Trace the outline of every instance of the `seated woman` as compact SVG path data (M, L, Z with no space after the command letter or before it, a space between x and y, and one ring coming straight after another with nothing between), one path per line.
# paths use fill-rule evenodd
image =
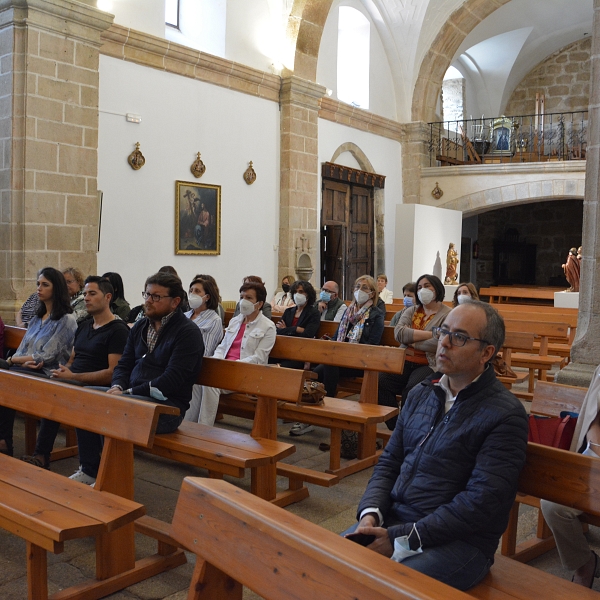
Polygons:
M379 298L386 304L393 304L393 292L387 289L388 277L384 274L379 274L377 277L377 283Z
M218 287L210 281L196 277L189 285L188 302L191 309L185 313L200 329L204 343L204 357L212 357L223 336L223 328L221 319L217 312L219 293ZM202 397L202 386L195 384L193 388L190 407L186 412L184 420L198 422Z
M572 582L592 589L595 578L600 577L600 561L598 555L591 550L582 528L582 523L578 518L582 511L541 499L541 509L548 525L552 531L563 567L574 572ZM593 373L591 383L582 405L571 445L570 450L600 459L600 366Z
M84 279L82 273L76 268L70 267L62 271L67 285L67 289L69 294L74 317L76 318L78 324L89 316L86 308L82 290L84 286Z
M397 312L392 318L390 322L390 326L395 327L399 321L400 318L406 309L416 304L416 283L410 282L403 286L402 290L403 294L403 302L404 308Z
M463 302L467 299L479 300L479 296L475 287L471 282L467 282L463 283L460 283L455 291L453 299L453 308L457 306Z
M276 324L277 331L277 335L311 338L315 337L318 331L320 324L320 312L315 308L316 296L316 292L310 282L298 280L292 284L291 291L295 305L287 309L284 313L280 321ZM275 358L273 362L279 363L282 367L293 368L304 368L304 361L285 360L279 361Z
M248 283L256 283L264 286L263 280L258 276L251 276L253 275L244 277L242 286ZM261 313L266 317L270 319L272 315L272 308L271 304L265 301L262 305L261 309ZM237 317L240 313L240 303L238 300L234 313L233 317Z
M281 282L282 291L276 293L271 301L272 313L276 315L281 314L288 308L294 306L293 291L291 291L291 287L295 280L293 276L284 276Z
M354 299L345 312L333 338L334 341L362 344L379 345L384 327L384 315L377 307L378 294L375 280L370 275L363 275L354 282ZM359 377L363 375L363 370L327 365L319 365L313 370L318 376L318 380L324 384L328 396L335 397L337 393L337 387L340 377ZM302 435L314 429L313 425L295 423L290 430L291 435Z
M77 323L73 315L66 283L62 273L51 267L45 267L39 272L37 284L40 303L37 314L30 322L27 331L14 356L0 362L0 366L43 377L50 377L52 369L57 369L60 364L64 364L70 359ZM12 455L13 449L13 430L15 410L0 406L0 453Z
M131 310L130 305L125 298L124 293L124 286L122 278L117 272L108 272L101 276L106 277L110 282L114 290L114 294L111 305L111 311L125 321L127 321Z
M406 356L402 374L379 374L379 383L378 404L397 408L398 404L396 396L402 394L402 404L411 389L434 372L437 343L432 334L432 328L440 326L451 309L443 304L445 289L440 279L434 275L423 275L416 281L417 291L417 305L406 309L395 327L395 337L402 347L411 348L412 354ZM395 428L397 417L387 420L386 424L391 431Z

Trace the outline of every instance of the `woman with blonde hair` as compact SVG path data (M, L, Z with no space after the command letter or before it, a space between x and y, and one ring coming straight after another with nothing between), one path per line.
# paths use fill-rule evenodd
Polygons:
M465 301L465 299L480 300L476 289L473 283L469 282L460 283L455 291L453 299L453 308Z

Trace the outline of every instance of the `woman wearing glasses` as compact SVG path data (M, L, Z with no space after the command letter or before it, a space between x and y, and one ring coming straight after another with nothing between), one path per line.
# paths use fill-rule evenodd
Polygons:
M440 279L434 275L425 275L420 276L416 283L417 292L416 305L406 309L403 313L394 331L395 337L403 348L411 348L405 359L404 368L402 374L379 374L379 383L378 404L393 407L398 406L396 395L401 395L403 404L409 391L416 385L434 372L437 341L433 336L433 328L441 325L451 309L443 304L445 289ZM387 420L386 424L391 431L395 428L397 417Z

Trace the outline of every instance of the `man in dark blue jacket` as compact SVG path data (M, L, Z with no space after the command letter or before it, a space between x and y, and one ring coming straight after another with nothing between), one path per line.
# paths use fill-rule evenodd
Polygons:
M374 536L368 547L397 561L459 589L467 589L478 583L488 572L500 538L507 525L509 512L516 494L518 477L525 461L528 427L526 413L520 402L497 379L489 363L504 341L504 323L496 311L486 303L471 301L459 306L449 313L441 327L434 329L434 336L439 340L436 358L437 372L412 390L403 408L392 436L374 471L358 509L357 533Z

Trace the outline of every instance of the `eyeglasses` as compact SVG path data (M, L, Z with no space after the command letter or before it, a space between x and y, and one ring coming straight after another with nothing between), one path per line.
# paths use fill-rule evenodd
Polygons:
M358 285L354 286L354 291L362 290L363 291L369 293L371 292L371 288L365 284L366 285Z
M145 300L152 299L152 301L157 303L161 301L164 298L171 298L173 297L168 295L164 296L160 296L159 294L149 294L145 292L142 292L142 298Z
M449 336L450 344L457 347L463 347L467 341L471 340L480 342L486 344L490 344L486 340L470 337L460 333L454 332L450 332L449 330L438 327L432 327L432 335L434 339L439 340L443 339L444 337Z
M332 295L336 293L332 290L327 290L329 289L322 288L322 291L328 293Z

